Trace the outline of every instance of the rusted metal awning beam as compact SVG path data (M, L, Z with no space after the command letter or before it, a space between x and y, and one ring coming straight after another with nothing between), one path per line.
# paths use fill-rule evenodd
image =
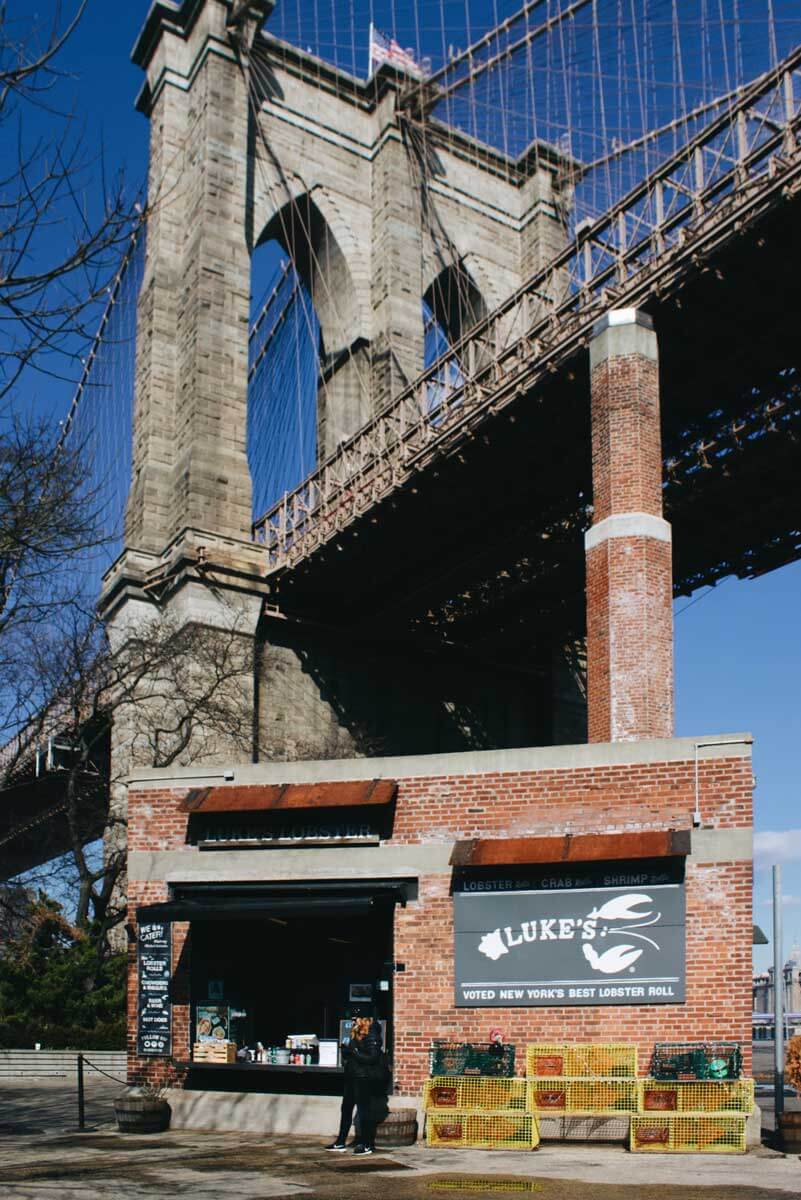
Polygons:
M450 860L451 865L458 868L473 867L571 863L671 857L684 857L690 853L691 830L676 830L672 829L623 833L564 835L560 836L499 839L474 839L456 842Z
M243 813L298 809L342 808L386 805L393 801L397 790L396 780L323 782L312 784L282 784L227 787L223 786L192 790L180 805L180 810L189 813Z

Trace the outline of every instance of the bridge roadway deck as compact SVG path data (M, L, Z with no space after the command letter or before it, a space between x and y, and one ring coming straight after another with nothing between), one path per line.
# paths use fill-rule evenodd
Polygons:
M584 530L589 522L591 491L588 355L581 349L539 388L520 396L393 493L299 563L272 575L273 598L286 614L386 639L469 652L535 670L553 646L580 637L584 629ZM666 515L673 525L675 590L678 595L731 574L746 576L774 568L801 554L801 417L797 296L801 241L801 201L796 197L777 207L742 235L731 237L668 293L653 296L644 304L659 332ZM784 398L772 415L761 406Z
M0 882L43 864L68 851L73 845L66 814L67 800L67 773L57 773L37 778L32 776L15 785L0 790ZM84 845L102 836L105 825L108 801L107 786L99 776L78 779L75 817L82 830Z

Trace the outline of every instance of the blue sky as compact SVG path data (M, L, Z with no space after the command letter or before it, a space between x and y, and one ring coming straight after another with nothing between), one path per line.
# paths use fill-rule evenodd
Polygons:
M798 698L801 675L801 637L798 630L801 611L801 562L751 581L728 579L716 588L675 603L676 734L691 736L723 732L749 732L754 735L755 813L755 921L771 936L771 863L782 863L786 946L801 940L801 806L799 802L799 749L801 745L801 705ZM755 962L762 967L772 961L772 946L755 949Z
M801 936L801 813L799 803L798 765L801 736L799 612L801 608L801 563L752 581L726 580L713 590L676 603L677 734L691 736L746 731L754 733L754 766L756 781L757 873L755 919L769 931L769 863L782 860L785 874L787 945ZM64 54L62 65L70 74L59 86L63 103L73 103L89 147L102 142L108 168L124 164L134 187L145 177L148 123L132 107L143 76L129 61L130 50L149 6L145 0L90 0L86 18ZM416 44L413 6L400 0L372 4L358 0L359 15L369 19L370 12L390 34L396 26L404 45ZM754 19L740 27L742 57L746 63L760 63L766 34L758 19L766 4L755 0L742 0L741 9ZM304 39L313 40L315 15L321 40L326 32L318 21L332 5L279 0L285 22L302 20ZM63 415L70 393L36 379L30 383L25 401ZM361 61L365 36L360 25L352 37L346 20L338 34L342 54ZM48 18L57 0L9 0L9 17L35 11ZM519 5L473 0L474 35L484 19L498 9L503 17ZM801 40L801 21L779 25L780 37ZM47 115L39 113L26 129L31 137L47 127ZM775 11L784 19L795 10L788 0L776 0ZM418 37L431 54L434 31L423 28ZM768 946L758 953L757 962L764 965L773 951ZM441 6L425 4L418 11L430 14ZM651 9L658 12L663 0L651 0ZM336 1L345 13L353 6ZM457 8L448 0L445 7L455 12ZM453 40L464 45L464 35Z

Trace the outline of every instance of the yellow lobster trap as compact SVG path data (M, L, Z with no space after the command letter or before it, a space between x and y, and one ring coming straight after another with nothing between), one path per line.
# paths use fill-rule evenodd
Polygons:
M526 1075L531 1078L564 1078L569 1077L634 1078L637 1074L638 1051L636 1045L620 1043L534 1043L526 1046Z
M524 1112L526 1108L526 1080L521 1078L503 1078L472 1076L465 1077L449 1076L438 1076L425 1081L423 1097L423 1107L426 1112L439 1112L453 1110L464 1112L495 1112L509 1109Z
M638 1082L639 1099L638 1108L641 1113L656 1112L699 1113L721 1113L730 1112L748 1114L754 1110L754 1079L743 1079L727 1081L698 1081L678 1082L662 1081L646 1078Z
M533 1078L563 1078L569 1074L567 1057L570 1049L568 1043L535 1043L526 1046L526 1076Z
M678 1115L664 1113L660 1115L636 1115L631 1118L630 1139L630 1149L635 1152L670 1153L744 1153L746 1148L746 1117L740 1114Z
M486 1149L535 1149L539 1144L539 1128L536 1116L531 1113L508 1111L489 1113L464 1112L428 1113L426 1120L426 1142L429 1147L479 1148Z
M526 1107L528 1111L543 1115L558 1116L562 1115L613 1116L638 1112L637 1080L616 1078L600 1079L593 1078L583 1079L529 1079L527 1083Z

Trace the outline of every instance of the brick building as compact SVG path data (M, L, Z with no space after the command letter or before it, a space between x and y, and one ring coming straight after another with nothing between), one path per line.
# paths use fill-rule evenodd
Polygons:
M427 1069L427 1049L432 1038L486 1040L490 1026L499 1026L513 1043L547 1039L635 1041L644 1073L655 1040L730 1039L750 1043L751 905L751 764L749 739L672 739L408 758L233 766L229 772L154 772L130 785L129 901L132 919L173 921L171 1059L137 1055L137 952L131 947L130 1078L167 1078L194 1091L298 1092L297 1068L258 1074L253 1068L188 1066L199 1006L216 999L257 1017L249 1037L268 1044L294 1031L337 1035L339 1017L373 1010L388 1022L398 1096L417 1096ZM643 973L633 967L607 975L590 968L575 939L566 939L575 980L596 990L554 998L553 972L525 945L514 970L526 995L504 1002L516 990L495 986L493 997L463 1002L453 912L466 893L503 904L511 890L533 908L551 896L557 919L567 895L625 896L643 911L664 908L658 888L674 886L684 891L683 946L667 971L648 965L646 980L673 975L680 981L638 998ZM338 1090L336 1072L321 1083L318 1073L301 1073L308 1093ZM308 945L313 962L286 953L287 936ZM367 1008L349 1000L352 983L370 986ZM669 933L658 922L642 930L663 948ZM602 990L624 986L634 993L617 1003L603 998ZM311 1030L292 1030L290 1013L315 1024ZM487 979L498 964L486 958Z

